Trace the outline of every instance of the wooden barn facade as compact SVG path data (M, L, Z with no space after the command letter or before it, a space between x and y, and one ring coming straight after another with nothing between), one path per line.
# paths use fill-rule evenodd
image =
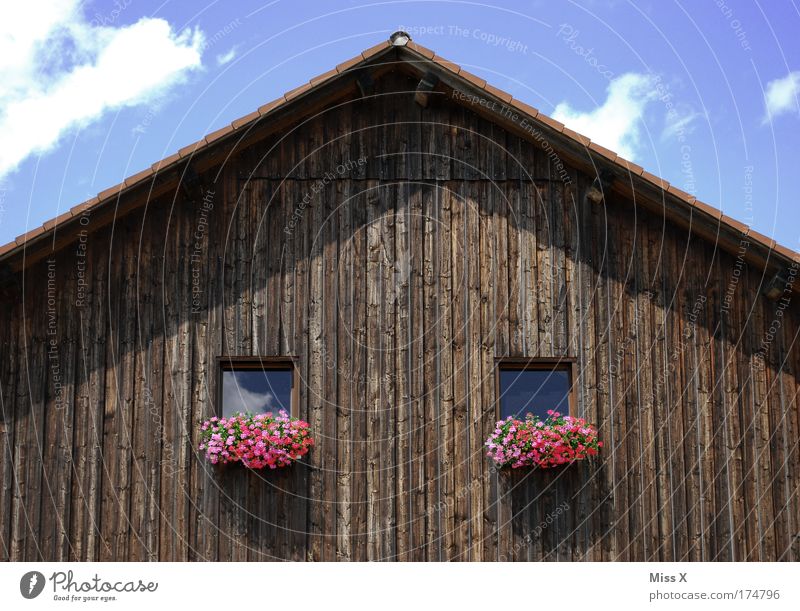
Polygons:
M406 38L396 36L0 248L0 451L0 558L13 561L110 560L800 560L800 352L796 278L800 257ZM257 355L293 370L292 409L310 424L317 445L297 465L268 472L211 466L198 449L200 422L218 413L224 363ZM482 447L498 418L498 369L504 365L569 371L569 411L596 424L605 447L597 458L557 469L497 471Z

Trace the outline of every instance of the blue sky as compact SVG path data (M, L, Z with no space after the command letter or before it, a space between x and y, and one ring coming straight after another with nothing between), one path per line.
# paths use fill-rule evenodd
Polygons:
M800 130L800 5L794 0L726 0L627 2L619 0L481 2L437 1L364 2L279 0L222 2L42 0L2 4L0 21L0 243L4 243L298 85L384 39L402 26L420 43L612 149L791 248L800 251L800 147L796 144Z

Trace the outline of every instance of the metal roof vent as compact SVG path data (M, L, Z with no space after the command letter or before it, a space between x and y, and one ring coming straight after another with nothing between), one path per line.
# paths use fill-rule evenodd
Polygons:
M391 35L389 40L393 46L405 46L411 39L410 35L403 31L396 31Z

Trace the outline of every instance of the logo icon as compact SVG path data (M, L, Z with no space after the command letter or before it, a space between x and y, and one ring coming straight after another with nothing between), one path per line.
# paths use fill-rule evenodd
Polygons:
M27 599L34 599L43 591L45 584L45 578L43 574L37 571L30 571L23 575L20 581L20 591L23 597Z

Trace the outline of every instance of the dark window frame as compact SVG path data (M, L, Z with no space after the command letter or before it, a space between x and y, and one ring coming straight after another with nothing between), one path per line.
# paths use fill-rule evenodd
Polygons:
M223 416L222 393L222 372L227 371L268 370L292 371L292 383L290 399L291 404L289 413L292 418L299 418L299 405L300 401L299 390L299 377L298 358L294 356L244 356L226 355L216 357L215 367L216 385L215 392L216 402L214 414L219 417Z
M502 419L501 406L502 391L501 384L501 371L522 371L526 370L547 371L566 370L569 374L569 383L570 387L567 400L568 410L567 415L575 415L577 411L577 357L495 357L495 388L496 392L495 409L496 422Z

